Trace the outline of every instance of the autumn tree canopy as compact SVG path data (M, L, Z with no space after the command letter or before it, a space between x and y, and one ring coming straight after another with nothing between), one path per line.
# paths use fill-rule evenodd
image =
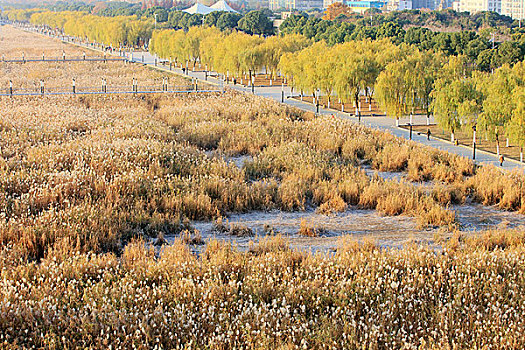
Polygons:
M325 10L324 14L323 19L329 20L333 20L339 16L340 15L342 15L349 16L353 14L353 12L350 7L339 2L336 2L332 4Z

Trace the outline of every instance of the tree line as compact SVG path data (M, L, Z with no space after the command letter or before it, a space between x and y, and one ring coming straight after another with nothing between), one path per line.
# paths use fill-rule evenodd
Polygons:
M301 34L315 41L325 41L329 46L355 40L361 40L368 39L373 40L387 38L398 44L404 43L413 45L423 50L433 50L448 55L466 55L480 70L488 71L506 64L512 64L524 60L525 50L525 31L516 29L509 39L497 44L487 32L479 34L473 31L443 32L435 32L423 27L412 27L405 30L403 26L393 21L384 22L373 26L369 24L357 24L340 21L333 21L310 17L299 14L294 14L287 18L280 26L281 32L285 34Z
M4 11L3 15L10 20L43 24L56 28L63 28L66 20L75 16L81 27L87 22L92 23L96 21L99 25L115 26L115 23L119 23L124 19L134 22L134 27L140 23L147 24L156 22L156 27L160 29L188 29L195 26L216 27L224 31L239 30L248 34L265 35L275 35L273 23L269 17L272 13L267 10L254 10L243 15L235 13L220 11L215 11L206 15L196 14L191 14L175 9L167 9L156 7L138 11L112 11L108 8L99 10L95 16L83 11L50 11L45 9L11 10ZM140 37L147 42L150 36L144 36L150 32L143 32ZM126 41L132 43L131 39ZM120 32L117 36L122 36ZM86 18L83 16L91 16Z
M375 99L388 115L397 119L419 112L434 116L439 125L453 134L459 130L471 132L476 125L487 139L494 139L504 135L520 146L525 145L525 66L522 61L512 65L506 63L492 73L482 71L472 63L467 55L449 55L419 48L405 43L397 44L388 39L351 41L330 46L324 41L314 42L305 36L296 34L263 38L238 32L226 34L215 28L195 28L186 31L163 30L154 32L150 48L152 53L181 62L198 62L219 73L240 76L250 75L265 68L273 78L279 71L288 78L288 82L301 94L311 94L318 98L319 94L326 96L329 104L331 99L336 98L350 110L356 107L358 115L360 99L363 94L369 102Z
M54 12L50 11L36 11L31 13L27 21L35 25L41 25L56 29L62 30L64 34L81 38L92 42L96 42L115 47L124 46L140 46L149 43L154 26L152 19L140 19L135 16L102 17L81 12L73 11ZM11 20L17 20L16 18L21 16L20 11L6 11L7 17Z
M235 76L253 75L264 66L273 78L277 73L281 57L286 53L293 53L310 45L311 41L301 35L273 36L267 38L234 31L230 33L225 33L214 27L192 27L188 31L178 30L159 30L154 32L150 44L150 51L160 57L180 62L191 62L195 65L197 61L202 65L207 65L209 69L226 75Z
M508 16L499 14L491 11L481 11L476 13L458 12L450 9L427 11L417 9L413 10L392 11L383 13L378 9L372 8L368 9L362 13L356 13L348 6L337 2L328 7L323 16L324 19L342 21L363 26L369 25L378 26L388 22L393 22L402 26L402 27L411 26L434 28L438 31L446 30L450 31L451 29L456 31L467 30L480 31L486 29L496 29L500 32L505 32L512 28L519 27L519 20L514 20Z
M284 54L280 60L279 67L296 89L302 93L315 94L319 92L329 99L337 97L344 104L351 105L359 115L359 97L364 95L369 102L374 98L388 115L397 119L422 111L429 117L433 115L440 126L451 133L452 141L455 133L460 130L472 134L475 126L487 140L497 140L503 136L508 137L510 141L525 147L525 65L522 61L514 65L505 64L491 73L477 70L465 55L451 56L426 50L420 50L416 46L404 44L396 45L387 39L375 40L366 39L361 41L352 41L329 46L322 40L294 54Z

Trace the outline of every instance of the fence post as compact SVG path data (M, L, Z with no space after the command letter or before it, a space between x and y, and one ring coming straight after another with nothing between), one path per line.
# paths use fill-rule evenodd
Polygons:
M22 53L22 60L24 64L25 62L25 53Z
M62 54L63 58L64 63L66 59L66 55L64 51L63 52Z
M42 56L42 61L45 61L45 55L43 51Z
M141 61L142 59L142 63L144 63L144 54L142 54Z
M42 78L40 81L40 89L41 95L44 95L45 88L44 81Z
M13 85L12 80L9 80L9 92L12 97L13 94Z
M76 94L76 82L74 78L72 80L72 90L73 94Z

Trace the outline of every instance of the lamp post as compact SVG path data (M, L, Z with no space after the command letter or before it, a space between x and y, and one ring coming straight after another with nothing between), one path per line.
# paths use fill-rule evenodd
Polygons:
M473 160L475 160L476 154L476 127L475 125L472 127L473 131Z

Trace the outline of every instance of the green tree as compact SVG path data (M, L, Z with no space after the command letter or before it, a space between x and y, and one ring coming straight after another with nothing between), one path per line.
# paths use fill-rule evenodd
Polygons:
M221 11L214 11L203 16L203 24L208 27L217 26L217 22L218 18L222 15Z
M237 27L239 21L242 17L240 14L228 12L221 13L217 20L216 25L220 30L233 29Z
M243 18L239 20L238 25L239 29L249 34L259 34L257 35L266 34L273 34L274 30L273 23L262 10L257 10L248 12Z
M523 161L523 148L525 145L525 87L521 86L514 89L513 94L513 104L515 107L512 113L511 119L507 122L505 126L505 131L508 138L514 143L520 146L520 160Z
M481 110L482 94L476 89L476 85L473 78L460 78L450 81L443 79L438 80L433 94L432 110L438 124L446 130L451 132L451 140L453 143L455 139L454 132L461 129L469 132L473 126L477 124L477 118Z

